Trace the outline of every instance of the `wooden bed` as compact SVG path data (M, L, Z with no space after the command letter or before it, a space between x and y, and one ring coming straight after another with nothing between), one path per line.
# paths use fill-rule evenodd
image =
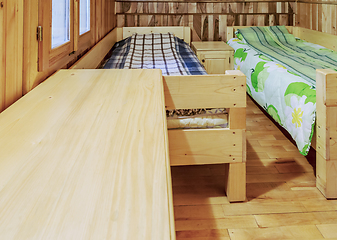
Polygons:
M326 69L316 69L316 126L312 142L312 146L316 151L316 185L326 198L330 199L337 198L337 72ZM306 41L320 45L333 50L337 50L337 36L324 33L299 27L285 26L292 35ZM228 40L234 37L235 30L241 28L245 28L246 26L227 27L227 38Z
M238 71L231 70L223 74L215 75L163 76L166 109L207 108L228 108L229 114L229 127L218 129L181 129L168 131L169 143L170 162L171 166L183 165L206 164L213 164L226 163L226 190L227 196L230 202L241 201L246 201L246 136L245 132L246 124L246 110L245 75ZM144 34L152 32L161 33L171 32L189 44L190 44L190 27L145 27L143 28L116 28L111 32L83 57L70 68L75 69L94 69L98 67L103 59L117 41L121 40L135 32Z

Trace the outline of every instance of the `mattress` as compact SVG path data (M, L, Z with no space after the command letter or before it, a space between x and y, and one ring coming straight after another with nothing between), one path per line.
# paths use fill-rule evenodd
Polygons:
M235 52L234 57L234 68L243 72L247 78L247 93L277 122L288 131L296 143L301 154L306 155L310 148L315 123L316 105L316 96L315 79L304 77L296 71L282 64L271 56L260 51L246 42L245 39L233 38L228 41L229 45L234 48ZM299 46L305 50L304 52L310 52L316 54L323 55L327 53L337 55L336 53L319 45L306 42L302 40L294 38L294 49ZM292 49L292 44L288 46ZM238 34L240 38L243 37Z
M211 109L209 110L202 110L202 113L198 113L191 115L184 114L178 115L175 113L167 117L167 125L168 129L195 129L218 128L228 128L228 112L224 109L225 110L215 109Z

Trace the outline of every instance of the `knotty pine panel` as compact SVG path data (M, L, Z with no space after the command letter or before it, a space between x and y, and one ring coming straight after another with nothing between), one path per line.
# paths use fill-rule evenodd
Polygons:
M189 26L192 30L192 41L226 41L226 27L235 25L250 26L287 25L293 26L294 22L293 20L296 10L296 6L294 1L231 1L227 2L217 1L181 1L177 0L171 1L150 1L124 0L116 2L117 27L152 26Z
M3 37L5 34L5 21L4 17L5 13L4 8L0 8L0 36L1 34L0 43L0 113L5 107L5 100L6 74L5 75L6 67L6 58L5 60L6 54L5 41L5 37Z
M337 1L324 0L320 1L303 0L299 0L297 4L299 9L301 10L297 12L296 19L296 26L298 26L327 33L337 35L337 16L336 18L337 10Z
M22 96L22 73L23 51L23 17L24 11L23 4L23 0L7 0L1 1L0 18L0 32L1 36L0 45L1 50L0 55L0 112L10 105Z

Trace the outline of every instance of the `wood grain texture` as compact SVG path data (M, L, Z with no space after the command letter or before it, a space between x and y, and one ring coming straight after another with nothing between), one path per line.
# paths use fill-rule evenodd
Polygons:
M246 108L230 108L229 113L229 125L231 129L246 129Z
M204 66L208 74L225 74L226 70L230 70L234 69L234 49L230 47L230 46L223 42L217 41L211 41L207 42L192 42L191 47L196 54L198 58Z
M0 116L0 142L2 147L0 165L1 186L0 191L1 200L0 231L3 238L10 239L25 239L29 238L40 239L174 239L172 222L169 209L170 195L169 183L170 179L167 155L167 132L165 122L163 89L160 70L66 70L57 73L3 112Z
M189 27L174 27L170 26L172 27L123 27L122 32L122 38L118 37L118 39L122 39L126 38L130 36L134 33L142 34L153 33L167 33L169 32L182 39L187 43L190 44L190 38L191 40L190 31L191 31Z
M275 228L262 228L247 230L249 229L230 229L229 232L230 237L232 240L255 239L255 240L280 239L323 239L322 235L321 235L319 230L317 229L315 225L306 225L304 226L291 226Z
M197 1L193 0L189 1L172 1L168 0L160 1L139 1L118 0L116 4L117 25L126 27L161 26L189 26L192 30L192 41L224 41L228 40L226 36L226 27L236 25L245 25L249 26L258 25L276 25L280 23L293 26L293 19L295 12L291 4L295 1L237 1ZM276 2L284 4L283 8L276 9ZM152 19L150 21L137 21L138 18ZM163 21L160 19L167 19L167 21ZM163 5L168 7L162 7Z
M302 9L296 13L296 26L298 26L314 30L317 30L324 33L328 33L333 35L337 35L336 29L337 25L336 12L337 10L336 5L336 1L322 0L324 1L313 1L299 0L297 3L299 9Z
M5 37L6 28L5 25L5 13L4 8L0 8L0 56L0 112L4 110L5 108L5 103L6 89L5 91L6 85L6 47L5 42L6 44Z
M244 162L236 163L225 164L226 169L225 171L227 176L226 181L226 194L227 192L228 201L233 202L241 202L246 201L246 164L245 159L242 160ZM242 154L244 159L245 158L245 148L242 148L244 152Z
M317 227L324 237L325 238L330 238L328 239L337 238L337 234L336 227L337 229L337 224L321 224L323 225L318 225Z
M213 75L185 76L164 76L165 105L166 104L166 109L200 108L219 108L223 107L228 108L232 107L235 108L246 107L245 94L245 76L239 71L234 71L227 74ZM196 98L196 93L199 98Z
M245 147L242 142L245 138L243 130L239 129L234 130L212 129L200 129L196 130L169 130L169 140L170 160L172 166L179 165L208 164L240 162L244 162L242 150ZM200 139L204 139L201 142Z
M7 1L4 3L5 17L5 30L1 37L5 37L6 60L5 93L5 106L6 108L22 96L22 77L23 55L23 15L24 11L23 7L23 0L14 0L12 1Z
M81 58L69 68L72 69L96 69L110 50L117 40L117 28L113 29L108 35L99 42L91 49Z
M79 38L79 49L72 55L62 61L56 63L51 67L42 72L38 72L38 64L39 59L38 54L38 43L36 40L36 28L39 24L39 0L33 0L29 1L24 1L24 14L22 13L24 19L23 23L24 27L24 51L23 55L24 59L23 66L23 76L22 85L23 93L25 94L42 82L49 76L56 72L59 69L69 67L81 57L93 46L98 42L109 32L116 26L116 17L114 14L115 5L113 0L91 0L91 20L92 38L88 40L88 34L83 34L86 36Z
M318 153L316 155L317 182L316 183L317 188L321 191L326 198L332 198L336 199L337 197L337 161L335 160L328 160L323 157Z
M337 74L331 70L317 70L317 81L316 79L317 99L317 121L316 125L317 141L317 152L316 156L317 168L317 188L328 198L337 198L337 163L336 154L337 150L336 146L337 138L337 123L336 116L337 118L336 95L336 86L335 82Z
M227 74L192 76L168 76L164 77L164 84L165 104L167 109L192 108L218 108L245 109L246 104L245 93L245 77L240 71L228 70ZM244 123L234 128L233 125L230 132L226 129L196 130L187 131L183 130L171 131L170 138L170 147L171 165L183 165L206 164L241 162L245 162L246 158L246 149ZM227 195L231 201L243 201L245 198L245 178L241 178L244 169L241 167L239 172L235 167L229 169L229 173L231 186L237 186L232 190L228 191ZM116 36L117 40L129 35L135 31L139 33L161 32L170 30L179 34L185 36L189 39L189 27L158 27L156 28L148 27L146 28L116 28L112 33L116 32ZM97 46L79 61L82 61L81 67L90 66L92 56L102 56L107 50L104 43ZM232 111L233 118L240 119L241 122L245 120L245 113L241 111ZM206 145L202 139L209 139ZM236 172L240 173L235 178ZM102 42L110 36L108 35Z

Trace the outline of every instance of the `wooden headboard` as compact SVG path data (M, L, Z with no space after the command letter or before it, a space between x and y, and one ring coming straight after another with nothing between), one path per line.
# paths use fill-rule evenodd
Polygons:
M190 27L184 27L180 26L174 27L175 26L171 27L123 27L122 30L116 31L118 32L117 37L117 41L119 41L130 36L134 33L142 34L155 33L168 33L168 32L172 33L179 38L183 39L186 43L190 44L191 38L191 32Z

